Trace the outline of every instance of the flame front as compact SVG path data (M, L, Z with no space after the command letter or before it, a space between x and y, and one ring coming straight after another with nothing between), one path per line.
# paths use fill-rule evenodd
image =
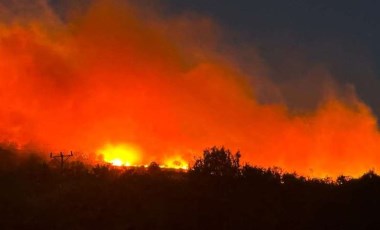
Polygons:
M306 175L319 176L343 174L357 176L370 169L376 169L380 163L380 138L376 118L367 105L357 98L354 91L348 91L345 96L337 96L334 87L328 86L318 108L306 114L293 114L283 102L260 104L251 81L256 76L248 76L225 56L217 52L221 46L218 28L207 18L190 19L180 16L161 16L156 12L146 12L135 6L119 1L94 1L84 13L68 12L64 21L45 5L34 8L24 17L13 13L19 2L12 1L15 6L10 10L0 5L0 139L17 143L22 146L35 146L46 151L68 149L104 155L104 161L117 165L148 164L153 161L158 162L164 167L185 168L195 155L200 155L204 147L223 146L242 152L243 161L266 167L277 166ZM19 8L25 12L25 1L21 1ZM271 92L278 92L278 88L274 85ZM30 1L37 5L45 1Z
M104 159L104 161L110 163L115 166L132 166L140 164L141 158L141 154L138 148L134 147L130 145L121 144L117 145L107 144L106 146L98 151L98 154L102 155Z
M179 156L174 157L169 159L166 159L163 165L160 166L163 168L168 168L177 169L188 170L189 168L189 163L183 159Z
M141 150L134 146L126 144L120 144L116 145L110 144L104 145L104 147L97 151L97 154L102 156L104 161L109 163L114 166L141 167L141 166L148 167L149 162L143 162L141 156ZM174 156L176 157L166 158L159 166L162 168L178 169L187 170L189 165L189 163L184 160L181 156Z

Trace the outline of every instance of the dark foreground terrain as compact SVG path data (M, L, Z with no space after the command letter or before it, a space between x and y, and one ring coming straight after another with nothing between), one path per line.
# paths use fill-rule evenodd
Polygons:
M270 229L380 229L380 177L371 171L358 179L349 179L342 176L337 181L308 179L291 174L282 173L275 169L265 169L248 166L241 167L239 163L239 154L234 155L224 149L213 148L205 151L203 157L196 161L189 172L161 169L154 162L147 168L116 168L109 166L87 166L80 162L67 162L63 169L32 155L19 160L10 149L0 149L0 229Z

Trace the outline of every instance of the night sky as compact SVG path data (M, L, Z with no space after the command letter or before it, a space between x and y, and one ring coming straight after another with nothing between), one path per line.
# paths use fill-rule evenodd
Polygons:
M373 0L356 1L352 0L345 1L327 0L312 1L292 0L283 1L275 0L260 1L248 0L231 1L227 0L166 0L174 12L183 11L192 11L212 17L223 27L231 40L236 46L250 44L259 50L259 54L269 67L271 78L278 82L304 78L310 70L318 66L329 72L340 85L350 84L354 86L359 98L369 104L376 114L380 115L380 98L378 94L380 87L379 77L380 71L380 48L379 44L380 32L379 24L380 20L380 2ZM310 103L297 102L297 98L288 95L287 100L290 106L302 107L310 106ZM306 81L293 87L292 91L306 92L311 88L309 84L314 83Z

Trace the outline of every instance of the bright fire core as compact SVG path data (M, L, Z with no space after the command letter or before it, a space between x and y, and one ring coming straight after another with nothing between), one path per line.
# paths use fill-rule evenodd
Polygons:
M104 159L104 161L110 163L115 166L133 166L139 164L141 159L140 153L139 149L130 145L121 144L119 145L115 145L107 144L104 148L98 151L98 155L99 154L103 155Z
M133 166L139 167L142 166L147 167L149 162L143 162L141 156L141 150L137 147L131 145L125 144L111 145L113 144L107 144L106 146L98 151L97 154L102 155L104 161L113 165L114 166L124 166L128 167ZM188 168L188 163L179 156L175 156L177 157L172 157L167 159L159 165L162 168L178 169L187 170Z

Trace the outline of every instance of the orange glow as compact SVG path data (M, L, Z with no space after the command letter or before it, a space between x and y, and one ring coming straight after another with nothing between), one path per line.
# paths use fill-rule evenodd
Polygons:
M117 166L131 166L139 164L141 159L141 154L139 150L135 147L133 147L129 145L115 145L107 144L106 146L98 151L98 154L102 155L105 162L111 163L112 165Z
M119 159L114 159L109 162L110 163L114 166L124 166L124 163Z
M180 169L184 170L188 170L189 163L187 162L179 156L175 157L169 159L166 159L163 165L162 165L159 167L165 168Z
M129 1L94 1L87 10L79 15L72 11L64 22L49 9L35 7L28 12L28 17L20 18L20 14L12 15L13 10L1 9L0 22L0 140L14 142L29 148L34 147L48 152L70 150L103 155L105 161L115 165L144 165L154 161L165 167L185 169L194 157L200 155L205 147L224 146L234 151L241 150L242 161L265 167L279 166L288 171L311 176L337 176L343 173L355 177L380 165L380 135L377 125L377 119L366 104L358 98L353 90L347 92L343 88L326 83L326 93L321 96L319 107L304 114L294 114L281 100L271 103L261 103L258 99L256 76L248 76L227 56L220 54L220 47L225 47L221 41L219 28L208 18L187 18L183 16L166 16L130 5ZM274 84L270 87L272 94L279 94L279 87ZM330 78L320 73L316 78ZM343 96L334 91L345 91Z

